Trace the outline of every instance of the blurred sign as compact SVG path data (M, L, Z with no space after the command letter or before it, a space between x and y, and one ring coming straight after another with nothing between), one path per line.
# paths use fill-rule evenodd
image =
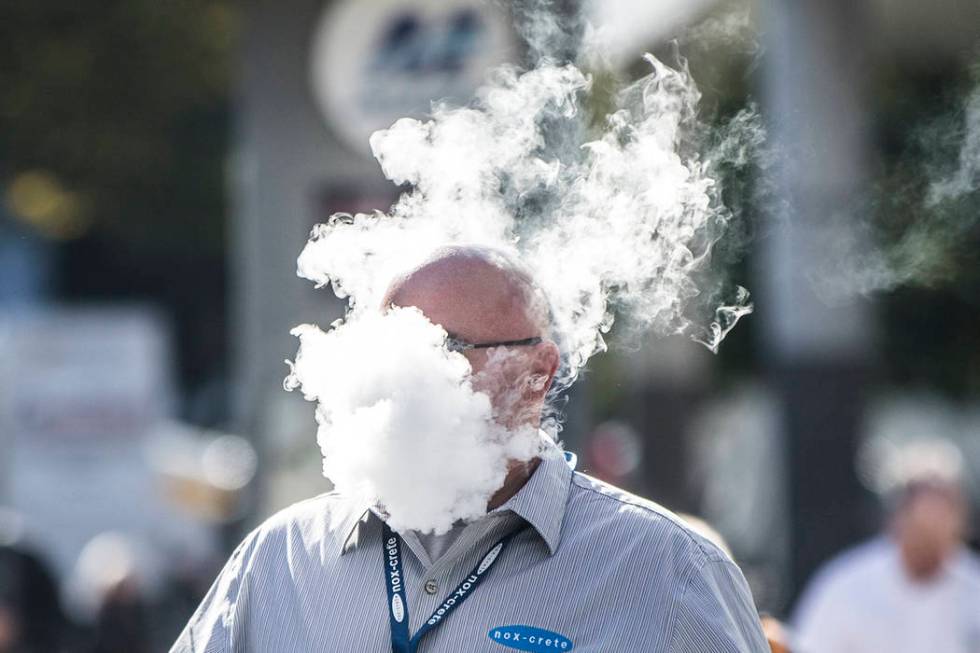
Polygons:
M88 309L32 312L0 322L0 380L3 390L2 407L5 429L17 447L69 447L77 445L91 446L94 440L106 443L127 440L171 412L172 394L169 377L168 344L162 327L155 315L145 311L116 309Z
M408 116L421 117L428 113L432 101L446 99L459 103L466 103L483 80L489 68L514 58L515 50L513 34L507 14L490 3L478 0L342 0L331 5L323 15L314 35L311 64L311 78L315 99L328 122L342 140L357 152L368 154L368 138L374 131L388 127L397 119Z
M171 354L165 326L154 312L133 308L46 309L0 318L0 446L4 452L0 466L0 502L21 513L34 540L63 575L71 567L85 544L99 533L110 530L131 534L171 553L191 547L199 550L208 535L171 511L161 493L146 455L146 438L153 427L173 412L173 388L170 376Z

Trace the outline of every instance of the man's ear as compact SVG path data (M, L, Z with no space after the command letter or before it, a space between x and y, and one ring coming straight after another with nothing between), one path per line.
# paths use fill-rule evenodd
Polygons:
M556 344L550 341L545 341L535 347L535 351L525 393L528 398L543 398L551 386L560 364L560 353Z

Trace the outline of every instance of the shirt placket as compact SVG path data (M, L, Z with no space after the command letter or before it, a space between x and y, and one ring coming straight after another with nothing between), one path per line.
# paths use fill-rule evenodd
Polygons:
M439 560L426 568L413 546L409 545L412 555L412 576L409 585L415 590L410 597L410 631L413 637L451 593L475 567L492 543L504 535L521 518L512 515L494 515L467 527ZM436 639L436 630L423 639L419 647L419 653L429 650L426 643Z

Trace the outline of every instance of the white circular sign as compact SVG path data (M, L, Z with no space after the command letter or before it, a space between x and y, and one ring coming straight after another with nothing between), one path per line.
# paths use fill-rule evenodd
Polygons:
M514 34L505 11L480 0L339 0L323 13L315 30L310 71L314 97L320 109L341 140L358 153L369 153L368 138L376 130L386 128L401 117L423 117L429 112L432 101L446 99L459 104L466 103L485 78L488 69L514 58L516 51Z

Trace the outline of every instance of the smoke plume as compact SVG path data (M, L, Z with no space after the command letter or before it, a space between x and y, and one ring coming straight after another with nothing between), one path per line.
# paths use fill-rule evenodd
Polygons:
M554 337L562 350L564 365L556 387L567 388L591 356L605 347L604 337L619 314L638 331L687 335L714 350L739 318L751 311L747 290L723 283L711 255L736 218L722 201L721 168L745 166L763 134L753 110L737 115L721 133L709 130L699 115L700 93L682 60L672 67L648 55L649 75L617 92L614 109L603 118L593 115L590 76L571 62L579 22L538 11L551 3L531 2L517 8L534 65L527 70L507 65L491 72L486 83L465 107L436 103L428 120L403 119L371 136L370 146L388 180L408 189L386 213L336 215L315 228L297 263L299 274L349 300L348 316L326 333L308 325L295 330L302 343L286 388L301 388L308 399L318 401L317 417L325 472L341 490L383 504L398 527L443 532L453 521L481 514L491 493L501 484L508 459L524 460L539 453L540 442L526 433L501 434L484 395L471 391L465 358L444 351L445 333L416 313L400 310L380 316L380 302L392 278L416 266L438 248L458 244L495 248L517 258L528 268L550 301Z
M494 423L489 397L471 389L469 362L460 354L446 351L446 332L412 308L397 308L384 313L372 311L325 332L312 325L302 325L292 332L300 338L301 348L286 380L286 389L301 388L306 399L317 402L318 443L322 449L324 473L347 497L366 507L381 503L394 530L448 531L455 521L473 519L485 513L488 499L503 483L509 460L528 460L540 453L542 440L535 430L506 431Z
M965 103L961 145L957 159L957 166L952 172L941 178L934 180L930 186L926 203L928 207L935 207L941 203L951 201L976 192L980 185L980 84L973 91Z
M821 249L828 252L826 265L811 274L815 288L827 303L836 303L854 296L889 291L902 286L935 286L956 277L958 250L971 241L970 234L978 225L976 206L977 193L980 188L980 85L976 85L954 115L936 118L918 133L913 151L900 165L905 175L886 192L874 192L856 207L839 216L828 216L831 227Z
M515 254L529 267L549 298L572 376L604 344L602 334L609 330L618 311L642 327L662 334L685 333L714 350L737 319L749 311L747 291L734 288L727 304L711 276L712 248L725 233L733 214L722 204L716 171L723 158L740 166L759 135L759 123L740 113L732 122L731 137L718 140L713 151L707 148L706 127L697 119L699 93L687 70L671 68L648 55L651 74L620 91L617 108L594 135L584 125L582 113L591 80L573 65L544 64L524 73L510 66L496 70L470 107L436 106L429 121L403 119L371 137L371 147L388 179L411 188L387 213L340 215L317 227L299 259L299 274L350 299L353 312L376 306L393 275L411 268L438 247L453 244L472 244L497 248Z

